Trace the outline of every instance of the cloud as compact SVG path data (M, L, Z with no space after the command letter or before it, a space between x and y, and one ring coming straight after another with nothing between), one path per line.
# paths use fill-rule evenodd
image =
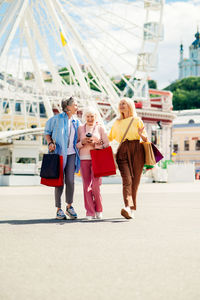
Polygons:
M76 28L84 39L85 45L97 62L112 75L119 73L132 73L136 64L136 58L137 54L140 50L142 39L137 37L142 35L142 29L145 11L142 2L138 1L139 6L132 5L120 2L112 3L109 0L106 10L121 16L117 21L115 16L100 10L98 6L93 5L92 8L85 6L72 10L71 16L74 18ZM198 23L200 28L200 0L192 0L187 2L175 1L165 4L164 13L164 41L160 42L158 48L158 68L156 72L150 73L151 78L157 80L159 88L163 88L178 78L179 45L182 40L184 47L184 56L188 58L188 48L194 39ZM62 52L61 45L54 44L50 38L51 49L49 49L49 53L55 66L67 64ZM15 44L15 47L9 58L9 73L17 72L19 53L19 46ZM28 50L23 48L23 71L32 71L33 67ZM49 69L39 54L38 59L41 69ZM78 46L72 38L72 46L74 50ZM81 63L80 55L82 51L77 51L77 57ZM66 34L69 30L66 26ZM129 20L129 25L125 20ZM108 19L110 23L104 21ZM133 25L135 24L139 25L139 27Z

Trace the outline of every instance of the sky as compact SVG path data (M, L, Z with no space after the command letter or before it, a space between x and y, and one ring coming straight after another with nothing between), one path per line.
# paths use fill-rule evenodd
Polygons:
M184 49L184 58L188 58L188 49L191 44L195 39L194 35L197 31L197 25L200 29L200 0L178 1L170 0L166 2L164 8L163 22L164 28L164 40L159 43L158 52L158 66L156 71L151 73L150 74L151 79L156 80L159 89L165 88L167 86L178 78L178 69L179 53L180 43L182 42ZM25 63L29 69L30 64L28 58L29 57L25 57L24 63ZM18 45L15 45L17 49L13 49L13 53L17 53ZM59 65L63 64L62 63L62 57L60 57ZM130 45L133 50L134 48L134 42ZM117 65L117 60L115 56L114 64ZM15 65L11 60L11 64L14 68L16 64ZM57 52L57 57L59 60L59 52ZM24 53L26 53L26 49L24 49ZM138 19L141 16L137 15ZM130 72L128 69L126 73ZM123 38L126 39L126 36Z
M156 80L158 84L158 88L163 88L167 86L178 78L178 67L179 55L180 43L182 42L184 49L184 58L189 58L189 47L195 39L194 35L197 31L197 27L198 25L200 30L200 1L197 0L193 1L167 1L165 5L164 12L164 39L159 45L159 53L158 68L155 72L151 74L151 78Z

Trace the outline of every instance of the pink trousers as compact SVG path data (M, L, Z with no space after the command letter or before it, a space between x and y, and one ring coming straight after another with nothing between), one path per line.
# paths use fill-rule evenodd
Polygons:
M92 169L92 165L91 160L81 160L81 173L83 184L84 198L84 202L87 216L95 216L96 211L97 212L102 212L102 198L100 192L100 186L102 182L101 176L100 178L95 178Z

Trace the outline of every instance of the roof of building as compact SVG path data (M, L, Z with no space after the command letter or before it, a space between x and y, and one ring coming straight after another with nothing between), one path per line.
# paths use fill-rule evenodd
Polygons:
M196 34L195 35L195 39L196 37L195 41L192 42L191 47L193 47L195 49L200 48L200 34L198 30Z
M190 124L190 126L192 126L196 124L200 124L200 109L192 109L190 110L174 111L175 115L177 116L175 120L174 118L173 124L175 125L182 124Z

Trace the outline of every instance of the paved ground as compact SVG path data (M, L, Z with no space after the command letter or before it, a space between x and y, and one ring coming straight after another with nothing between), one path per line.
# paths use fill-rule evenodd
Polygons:
M120 184L105 184L101 187L104 201L104 221L84 221L84 214L82 188L80 183L76 184L75 206L80 218L76 221L58 221L54 219L55 211L53 201L53 189L45 187L0 187L0 300L60 299L89 300L116 300L120 299L153 300L200 300L200 181L192 184L188 183L180 184L141 184L138 199L138 209L136 219L129 221L122 219L119 213L122 205L121 188Z

